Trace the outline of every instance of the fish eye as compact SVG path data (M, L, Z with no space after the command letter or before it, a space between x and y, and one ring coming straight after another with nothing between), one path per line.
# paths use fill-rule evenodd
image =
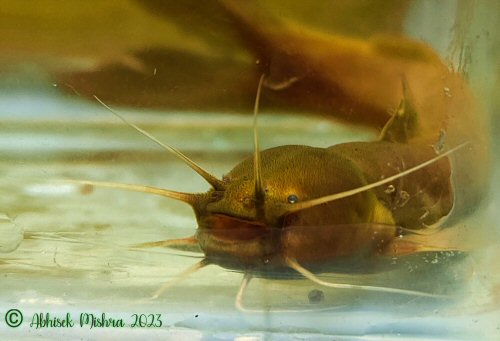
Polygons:
M289 195L287 199L288 203L293 204L298 202L299 200L298 196L294 194L290 195Z

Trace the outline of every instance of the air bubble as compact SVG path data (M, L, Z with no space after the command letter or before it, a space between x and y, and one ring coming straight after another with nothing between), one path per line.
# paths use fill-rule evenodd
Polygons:
M389 187L388 185L384 192L387 194L393 193L395 191L395 187L393 185L389 185Z
M433 145L432 146L434 150L437 154L439 154L443 151L445 144L446 134L444 130L440 130L440 134L438 139L436 143Z
M298 202L299 200L299 199L296 195L292 194L293 195L289 195L287 199L288 203L293 204Z
M399 195L400 200L399 205L401 207L405 206L407 202L408 202L410 198L410 194L404 190L400 192Z

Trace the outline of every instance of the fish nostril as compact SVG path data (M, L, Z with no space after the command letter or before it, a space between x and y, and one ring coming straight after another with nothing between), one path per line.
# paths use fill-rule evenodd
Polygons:
M217 201L221 200L224 196L224 192L222 191L215 191L211 193L211 200L213 201Z
M253 208L255 205L255 200L251 197L245 197L244 199L243 197L242 203L245 208Z

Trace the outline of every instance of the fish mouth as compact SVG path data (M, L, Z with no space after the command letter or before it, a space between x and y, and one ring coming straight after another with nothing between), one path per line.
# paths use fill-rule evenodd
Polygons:
M254 221L246 219L223 214L211 214L209 217L203 218L199 221L199 230L203 230L203 233L209 234L211 237L221 241L248 241L260 238L264 235L268 234L271 228L264 223L259 221Z
M256 268L276 263L281 237L281 230L277 228L271 227L262 222L249 220L223 214L210 214L210 216L199 219L199 225L196 236L199 244L207 259L221 266L232 269L241 269Z

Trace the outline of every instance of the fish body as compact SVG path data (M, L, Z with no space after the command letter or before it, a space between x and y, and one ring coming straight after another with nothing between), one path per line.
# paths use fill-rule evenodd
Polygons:
M259 151L256 130L254 155L240 162L220 180L205 171L181 153L145 134L177 156L213 185L209 192L192 194L134 186L129 189L163 195L187 202L193 207L198 225L196 234L189 238L142 244L145 246L199 246L205 257L200 266L214 264L248 273L271 273L283 269L292 269L313 280L314 276L307 268L320 272L325 270L363 268L375 260L410 255L428 251L461 250L461 246L437 242L442 229L475 210L487 192L489 173L489 148L485 119L463 77L448 68L438 55L427 45L401 36L360 40L316 31L276 19L260 20L243 2L217 1L232 23L243 44L256 58L255 75L261 75L255 109L256 115L261 90L295 107L332 116L348 122L372 127L381 133L376 141L343 143L326 148L297 145L280 146ZM127 188L127 185L100 184L106 187Z

